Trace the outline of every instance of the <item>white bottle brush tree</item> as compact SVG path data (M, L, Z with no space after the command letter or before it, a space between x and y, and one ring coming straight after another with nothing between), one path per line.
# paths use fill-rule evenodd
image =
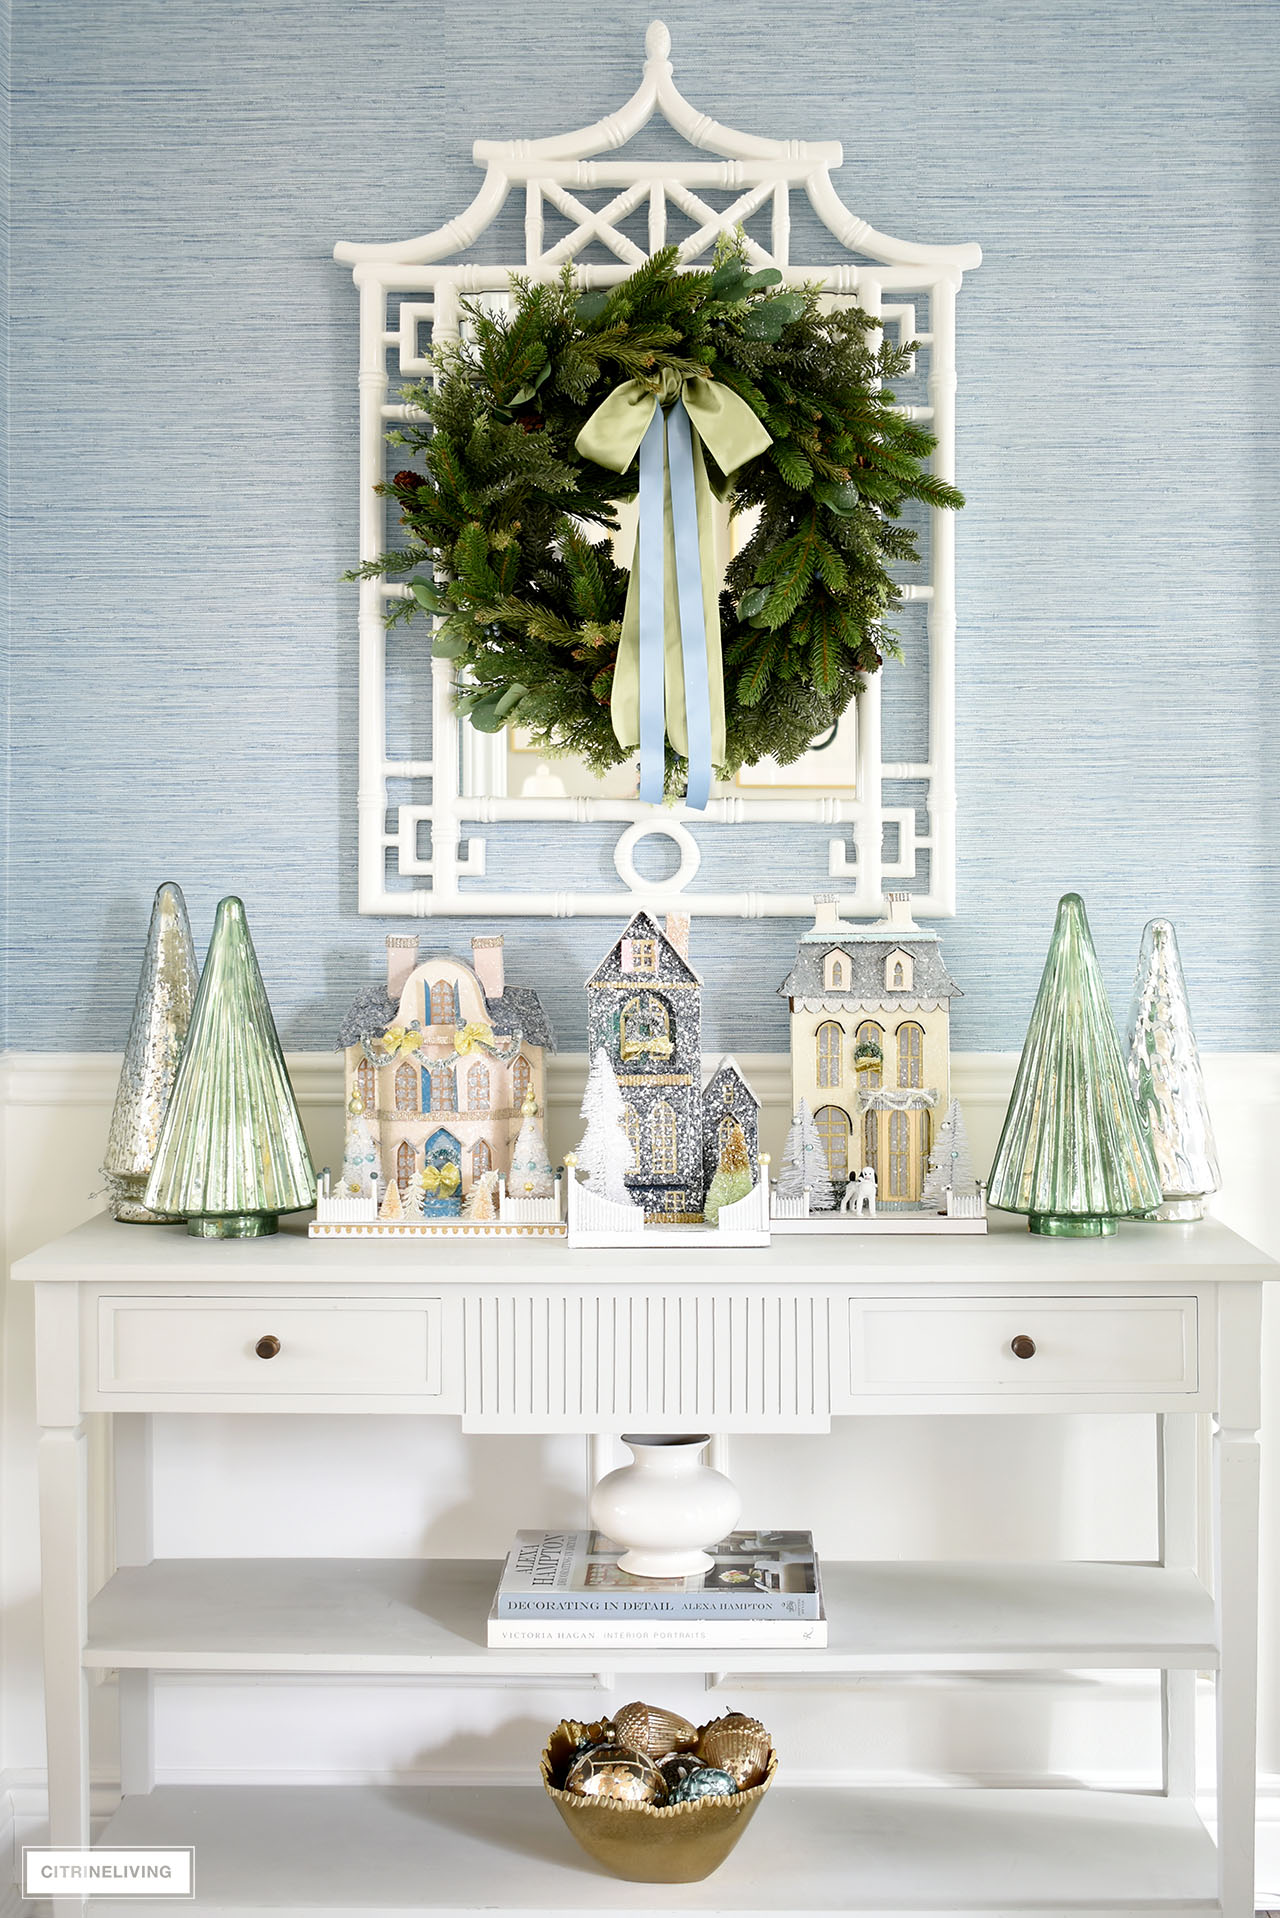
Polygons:
M402 1204L404 1215L407 1220L421 1220L424 1216L424 1203L426 1195L426 1185L422 1169L418 1167L410 1177L402 1197Z
M835 1199L827 1158L816 1124L806 1102L801 1100L786 1139L777 1185L778 1196L785 1198L799 1198L807 1187L811 1212L834 1209Z
M609 1058L601 1048L594 1053L580 1113L586 1127L576 1152L577 1164L586 1172L585 1185L589 1191L619 1204L635 1204L625 1182L625 1174L634 1168L634 1151L625 1129L626 1108Z
M522 1105L523 1123L513 1151L507 1182L507 1193L515 1199L552 1197L554 1187L552 1170L547 1149L537 1114L537 1105L530 1091Z
M952 1099L936 1134L920 1201L927 1209L945 1213L948 1186L956 1195L972 1195L977 1189L966 1131L958 1102Z
M349 1191L362 1196L377 1196L380 1165L378 1142L366 1115L363 1100L358 1092L353 1092L347 1108L341 1182Z
M718 1167L704 1201L703 1212L706 1223L715 1226L718 1222L720 1209L744 1198L752 1191L754 1183L744 1134L740 1125L733 1121L722 1143Z

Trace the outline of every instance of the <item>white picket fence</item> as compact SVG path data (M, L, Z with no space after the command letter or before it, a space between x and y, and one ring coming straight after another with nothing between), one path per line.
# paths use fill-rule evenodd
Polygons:
M808 1218L810 1214L809 1189L805 1188L799 1196L787 1197L775 1191L771 1203L772 1217L776 1219L799 1219Z
M338 1223L369 1223L377 1220L377 1195L369 1194L355 1195L347 1193L336 1195L331 1191L331 1177L327 1167L320 1176L317 1192L316 1219L317 1224Z
M761 1155L761 1170L755 1188L741 1200L720 1208L717 1226L646 1226L642 1207L621 1204L594 1193L580 1182L575 1169L568 1172L567 1199L568 1238L571 1246L686 1244L693 1238L709 1246L768 1245L770 1237L768 1155Z
M983 1193L979 1190L971 1194L957 1194L948 1187L946 1198L946 1216L950 1218L979 1218L985 1216L985 1207Z
M508 1194L505 1179L500 1177L498 1183L498 1216L501 1223L524 1224L558 1223L561 1218L561 1180L558 1174L554 1182L554 1190L551 1196L540 1198L525 1195L513 1197Z

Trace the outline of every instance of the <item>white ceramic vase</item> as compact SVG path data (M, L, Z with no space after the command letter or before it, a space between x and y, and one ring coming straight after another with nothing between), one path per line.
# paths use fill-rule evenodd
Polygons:
M720 1541L730 1532L742 1509L739 1493L730 1480L701 1461L710 1435L623 1435L622 1442L631 1450L634 1462L605 1475L594 1488L589 1506L593 1525L627 1550L618 1559L619 1569L636 1576L667 1579L707 1572L714 1562L704 1548Z

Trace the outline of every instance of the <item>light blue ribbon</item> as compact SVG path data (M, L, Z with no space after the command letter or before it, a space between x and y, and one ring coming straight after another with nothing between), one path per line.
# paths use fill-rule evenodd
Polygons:
M640 774L639 797L649 803L662 801L665 782L665 663L664 468L670 483L688 751L687 804L696 811L706 808L712 776L711 714L696 491L691 432L688 415L679 403L666 412L658 406L639 448L639 520L638 561Z
M653 803L662 802L665 782L664 551L665 417L658 405L641 442L638 457L639 478L637 576L639 629L638 694L640 737L640 799Z

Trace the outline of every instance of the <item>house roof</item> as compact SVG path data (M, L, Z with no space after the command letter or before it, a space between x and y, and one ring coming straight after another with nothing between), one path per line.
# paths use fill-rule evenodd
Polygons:
M395 1018L397 1007L388 994L384 983L380 982L363 989L352 1002L344 1018L338 1036L336 1049L341 1050L359 1042L363 1036L382 1032Z
M809 933L801 938L793 968L778 989L779 995L799 999L815 999L831 1005L854 1006L872 1000L934 1001L963 996L946 970L936 934L884 928L877 932L827 933L817 940ZM885 983L885 959L899 949L914 959L912 986L893 989ZM834 950L846 955L850 965L850 985L839 992L824 985L824 960Z
M736 1078L757 1108L761 1105L760 1099L731 1055L725 1055L718 1063L709 1076L703 1089L704 1095L710 1093L712 1089L723 1077L728 1076Z
M508 1035L519 1029L524 1042L554 1052L556 1042L553 1028L536 990L530 987L507 985L501 997L485 998L486 1009L495 1034ZM365 1036L379 1034L396 1018L398 1007L388 994L384 982L363 989L352 1002L340 1028L336 1049L344 1050ZM461 968L471 972L465 961L453 960ZM450 959L453 955L433 955Z
M555 1034L548 1015L536 990L530 987L507 985L501 997L486 999L486 1005L495 1034L511 1033L518 1028L524 1041L554 1052L556 1045Z
M652 982L660 985L664 977L669 983L672 978L691 984L702 985L701 977L667 936L660 923L645 911L635 914L586 982L588 987L594 984L616 982L624 977L621 961L622 940L629 938L652 938L659 942L659 971L652 976Z

